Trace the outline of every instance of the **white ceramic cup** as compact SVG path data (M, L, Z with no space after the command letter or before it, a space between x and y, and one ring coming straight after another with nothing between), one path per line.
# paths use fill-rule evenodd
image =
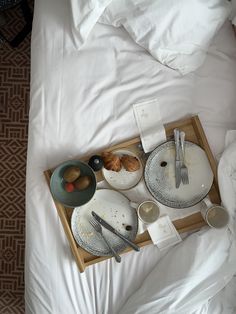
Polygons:
M139 204L132 202L130 202L131 207L136 208L139 220L139 225L138 232L139 234L144 232L147 228L148 225L154 222L159 218L160 214L160 210L158 205L156 202L149 200L148 200Z
M210 198L205 198L203 201L205 206L202 208L201 213L204 219L210 227L216 228L219 229L224 228L228 225L229 221L229 215L227 210L223 207L219 205L214 204L208 199Z

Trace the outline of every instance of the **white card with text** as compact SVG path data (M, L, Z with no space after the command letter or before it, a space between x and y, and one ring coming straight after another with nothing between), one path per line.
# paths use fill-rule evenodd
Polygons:
M157 245L160 250L162 250L174 245L182 241L182 240L178 232L173 224L170 219L168 215L167 215L160 217L156 222L148 226L148 228L147 228L153 243Z

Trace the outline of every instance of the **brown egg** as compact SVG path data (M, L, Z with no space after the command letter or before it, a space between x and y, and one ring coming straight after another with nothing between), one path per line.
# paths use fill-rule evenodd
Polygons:
M76 189L80 191L83 190L87 189L91 183L92 182L92 178L89 176L83 176L79 178L74 182L74 184Z
M80 171L79 167L70 167L66 169L63 175L63 177L65 181L70 183L75 181L80 175Z

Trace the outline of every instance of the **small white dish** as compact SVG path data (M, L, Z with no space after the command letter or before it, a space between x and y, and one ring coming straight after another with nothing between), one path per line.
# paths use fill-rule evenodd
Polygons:
M123 150L118 150L111 152L119 156L128 155L135 157L139 160L140 166L140 168L136 171L132 172L126 171L124 167L118 172L113 171L103 168L102 172L104 178L110 186L117 190L126 190L130 189L139 183L143 175L143 168L141 160L139 159L137 155L132 152L128 150L125 150L121 149Z

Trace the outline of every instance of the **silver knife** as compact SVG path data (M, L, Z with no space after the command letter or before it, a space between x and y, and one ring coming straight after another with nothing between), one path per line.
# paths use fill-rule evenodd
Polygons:
M176 188L179 188L181 181L181 169L180 152L179 154L180 148L180 131L178 129L174 129L175 148L176 153L175 156L175 172L176 184Z
M136 251L140 251L140 247L138 246L134 243L129 240L125 237L109 224L99 216L93 211L92 212L92 216L105 228L113 233L119 237Z

